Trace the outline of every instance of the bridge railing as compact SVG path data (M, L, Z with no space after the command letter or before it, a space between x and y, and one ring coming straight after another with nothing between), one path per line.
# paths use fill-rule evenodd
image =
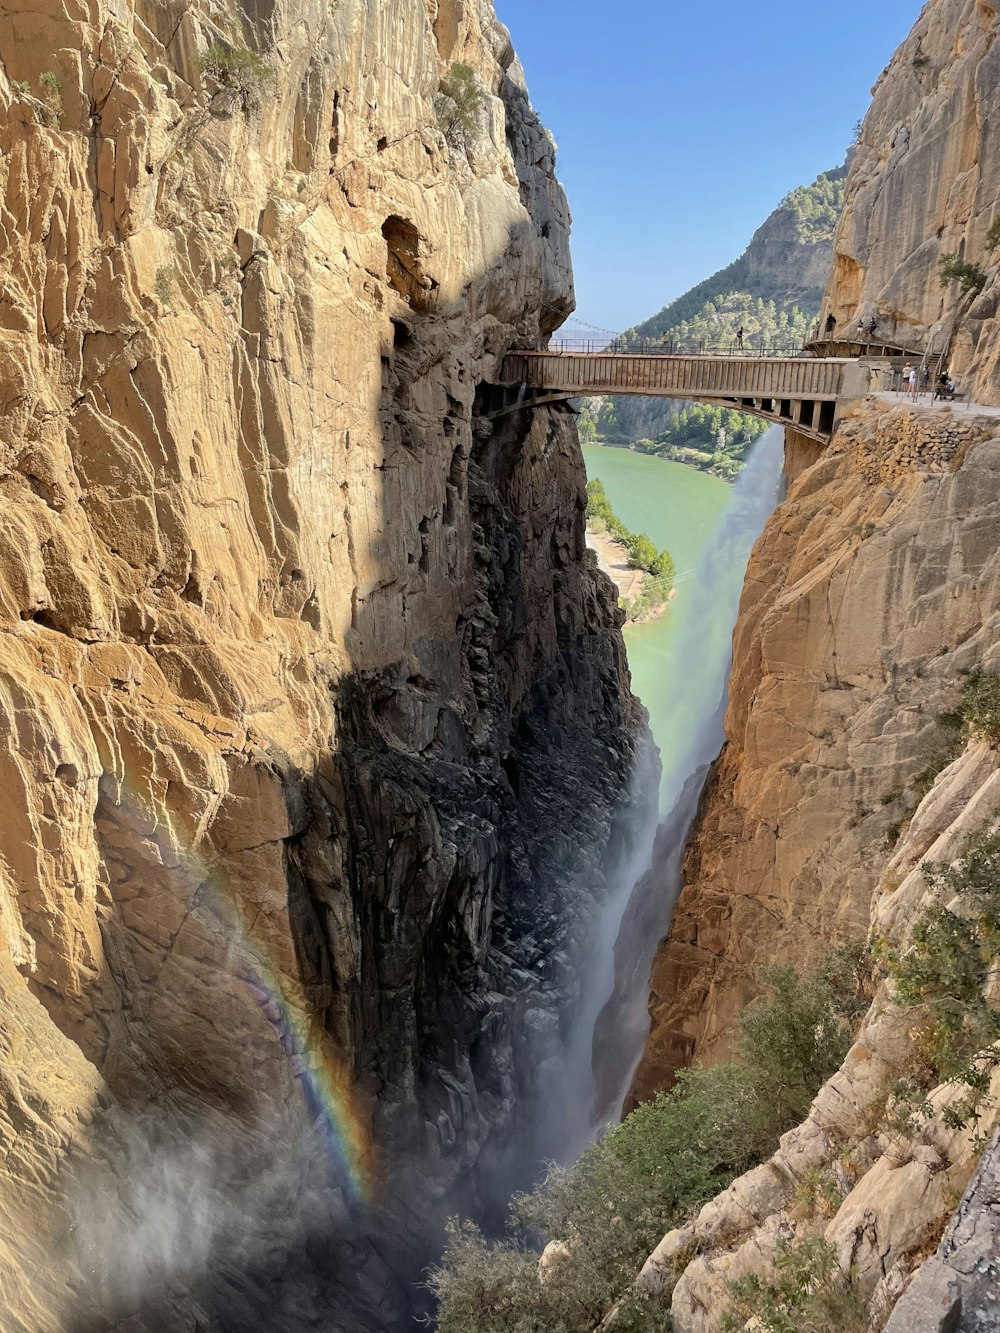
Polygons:
M660 356L683 356L782 357L786 356L799 357L807 355L799 343L792 340L776 344L765 344L763 340L754 341L745 336L742 347L736 339L726 342L710 342L703 340L653 339L645 340L626 338L617 338L610 341L599 339L556 338L549 341L546 351L589 355L602 354L618 354Z

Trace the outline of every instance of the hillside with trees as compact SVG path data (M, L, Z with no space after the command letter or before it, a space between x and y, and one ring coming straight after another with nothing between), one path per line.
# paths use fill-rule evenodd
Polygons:
M736 331L742 326L747 351L763 349L792 350L800 347L815 334L836 225L843 205L846 167L821 174L812 184L794 189L755 234L743 256L621 335L625 347L654 342L677 345L687 350L735 347ZM669 458L678 456L669 451L687 446L708 458L686 460L723 476L733 476L739 470L748 448L764 429L761 422L734 429L732 422L715 419L716 433L711 441L704 438L705 417L690 415L691 409L668 400L621 397L588 400L584 415L593 421L593 430L583 421L584 437L629 447L636 441ZM699 442L680 437L681 424L673 424L687 411L684 423L698 428Z

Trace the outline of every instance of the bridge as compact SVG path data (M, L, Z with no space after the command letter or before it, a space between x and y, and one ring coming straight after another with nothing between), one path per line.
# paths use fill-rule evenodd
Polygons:
M492 416L523 408L588 396L607 395L657 396L726 406L788 427L820 443L828 443L844 406L883 384L882 377L891 371L893 349L878 347L875 355L768 354L724 351L692 354L666 351L555 350L510 352L504 359L500 378L506 399Z

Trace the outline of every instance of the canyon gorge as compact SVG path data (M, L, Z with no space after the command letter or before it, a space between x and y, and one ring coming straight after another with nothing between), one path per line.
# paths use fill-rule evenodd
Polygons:
M717 538L743 592L699 566L699 596L732 601L733 638L695 672L704 690L691 754L664 753L668 815L653 838L660 778L643 705L633 696L616 590L585 547L585 468L572 406L512 404L498 387L508 351L542 346L574 308L568 207L517 57L490 0L23 0L0 21L0 1147L0 1332L11 1333L379 1332L434 1313L423 1281L455 1213L498 1235L510 1194L533 1183L542 1157L581 1152L600 1121L667 1092L686 1068L728 1061L767 964L818 965L837 946L872 945L866 1000L845 1059L776 1150L671 1229L627 1282L659 1329L715 1333L740 1282L767 1283L796 1244L822 1242L864 1333L999 1327L995 1216L1000 1075L983 1043L976 1115L962 1113L965 1085L927 1066L927 1031L900 987L900 963L940 902L969 921L979 900L928 866L961 867L1000 821L999 737L970 711L970 690L1000 666L1000 244L998 12L987 0L930 0L880 80L851 156L823 305L843 332L874 315L903 347L946 351L966 398L945 408L873 393L849 407L827 446L790 432L763 437ZM542 1285L579 1239L555 1233L537 1272ZM632 1331L623 1302L571 1327ZM900 1117L896 1084L923 1069L920 1108ZM811 290L826 277L824 239L799 286ZM979 985L987 1016L1000 1004L993 962ZM967 284L940 278L947 255L975 270ZM787 268L787 235L761 231L774 242L771 267Z

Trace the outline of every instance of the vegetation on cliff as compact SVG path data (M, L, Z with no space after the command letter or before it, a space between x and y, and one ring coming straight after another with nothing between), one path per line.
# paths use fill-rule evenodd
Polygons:
M606 534L627 552L629 566L648 575L636 596L622 599L621 605L629 622L648 618L667 604L672 593L676 574L674 561L668 550L659 550L648 534L631 532L615 513L607 496L603 483L597 478L587 483L587 527L596 534Z
M990 992L990 982L1000 961L1000 833L984 830L969 840L962 857L952 865L928 865L923 872L933 900L920 912L907 948L880 947L887 972L894 982L896 1002L913 1010L918 1057L908 1076L894 1085L892 1098L896 1128L908 1131L937 1114L926 1095L942 1083L952 1083L960 1094L941 1115L948 1128L959 1129L978 1124L994 1071L1000 1064L1000 1013Z
M781 1134L803 1117L823 1080L840 1064L867 999L853 957L841 953L804 978L790 968L769 968L761 978L765 993L743 1015L736 1061L681 1072L673 1089L640 1106L569 1169L553 1167L534 1190L513 1200L507 1239L490 1244L470 1222L452 1222L443 1263L431 1273L430 1286L439 1299L439 1333L509 1333L579 1333L596 1328L616 1304L620 1312L614 1327L629 1333L660 1333L666 1317L665 1299L634 1290L634 1279L645 1258L666 1231L684 1221L739 1174L768 1157ZM540 1261L540 1247L554 1240Z

